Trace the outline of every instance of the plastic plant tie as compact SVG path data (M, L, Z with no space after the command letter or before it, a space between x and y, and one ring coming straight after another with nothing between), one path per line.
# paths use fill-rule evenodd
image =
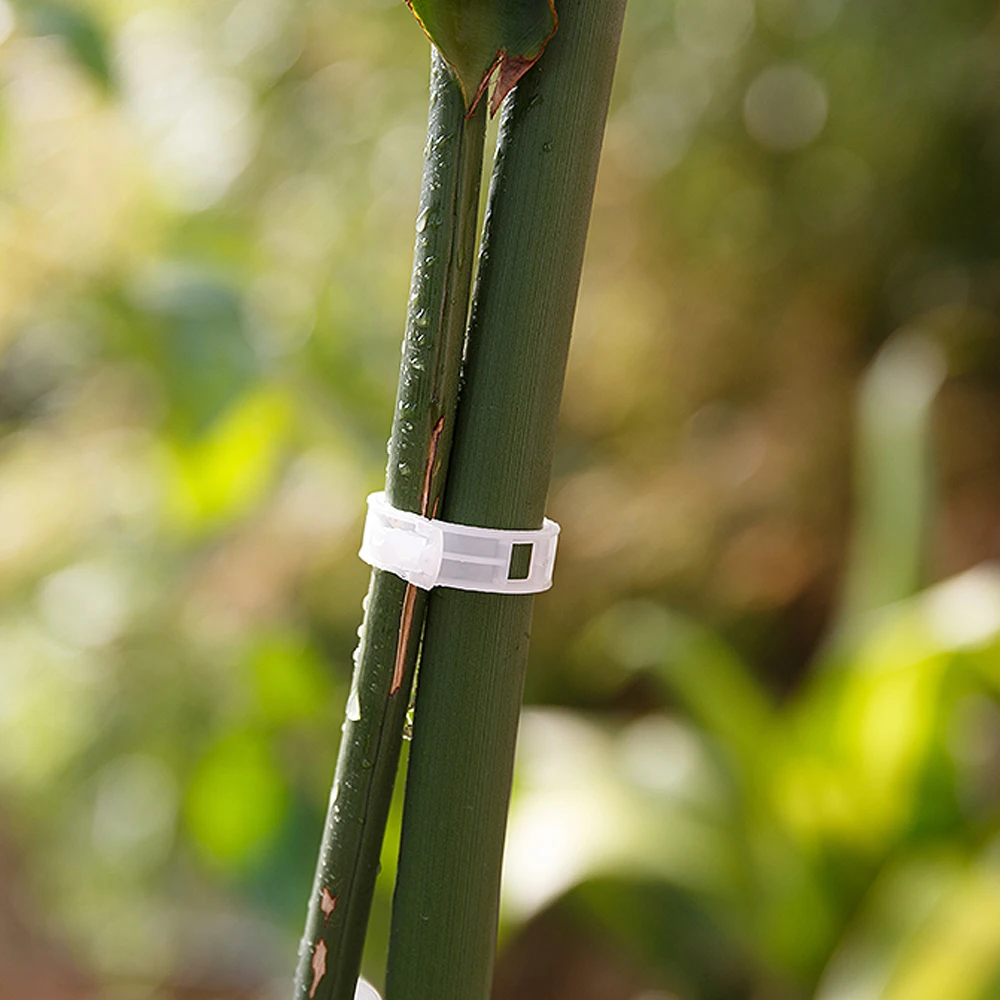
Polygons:
M545 591L551 587L560 526L547 518L540 530L530 531L492 529L455 524L399 510L389 504L383 491L367 497L368 508L360 556L369 565L392 573L419 588L427 590L440 586L469 591L506 594L529 594Z

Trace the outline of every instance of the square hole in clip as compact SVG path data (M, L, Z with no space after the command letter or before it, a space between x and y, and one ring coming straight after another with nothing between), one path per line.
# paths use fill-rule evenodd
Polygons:
M507 580L524 580L529 578L534 547L533 543L516 543L512 547Z

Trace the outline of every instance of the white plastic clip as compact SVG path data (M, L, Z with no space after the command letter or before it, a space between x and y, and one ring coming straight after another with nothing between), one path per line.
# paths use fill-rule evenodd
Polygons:
M370 495L360 557L371 566L391 572L419 588L427 590L437 586L487 593L527 594L545 591L551 587L560 525L546 518L540 531L526 531L490 529L454 524L399 510L389 504L383 491Z

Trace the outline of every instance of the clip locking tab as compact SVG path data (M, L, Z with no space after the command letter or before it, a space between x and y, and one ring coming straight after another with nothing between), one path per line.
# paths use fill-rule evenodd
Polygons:
M421 589L429 590L436 586L487 593L528 594L543 592L551 587L560 526L546 517L542 529L534 531L490 529L457 524L424 517L391 507L382 491L367 497L368 509L360 555L365 562L376 568L391 572Z

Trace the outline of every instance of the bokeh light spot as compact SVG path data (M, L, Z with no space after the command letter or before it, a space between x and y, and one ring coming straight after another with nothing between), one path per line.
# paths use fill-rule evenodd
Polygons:
M7 0L0 0L0 45L14 32L16 22L13 8Z
M845 0L758 0L758 7L762 21L774 31L787 37L799 39L812 38L831 28L836 22L844 6Z
M781 152L793 151L805 147L819 135L827 121L828 101L825 85L812 73L803 67L792 65L777 65L764 70L751 84L746 93L744 103L744 120L750 136L766 149Z
M187 823L196 844L206 860L228 867L239 867L260 854L276 833L285 811L286 793L282 778L266 742L253 733L231 735L212 747L202 760L191 780L186 806Z
M675 10L675 26L678 38L685 47L698 54L714 57L724 57L736 53L752 36L755 23L755 12L753 0L678 0Z
M38 594L38 607L43 620L51 633L63 642L81 648L98 648L113 642L124 629L128 614L126 587L116 572L108 566L90 563L81 563L57 572L44 581Z
M173 774L161 761L145 754L132 754L117 758L104 767L100 774L92 826L92 836L96 851L113 864L150 864L161 860L171 844L177 810L178 790Z

